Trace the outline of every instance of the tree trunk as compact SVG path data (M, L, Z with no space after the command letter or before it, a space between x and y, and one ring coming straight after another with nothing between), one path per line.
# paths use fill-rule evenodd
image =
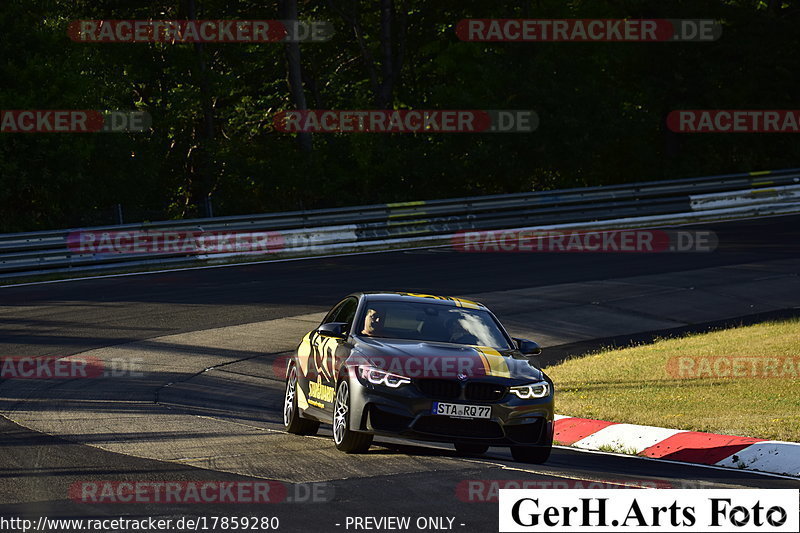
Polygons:
M301 59L300 47L298 42L291 40L285 44L287 63L287 73L288 81L291 97L296 109L302 111L307 110L307 105L303 87ZM297 0L283 0L283 19L295 22L298 18ZM306 152L312 152L312 140L311 133L301 131L298 135L298 142L301 149Z
M192 181L200 184L195 192L197 200L200 204L200 210L207 217L213 216L211 209L211 195L213 190L212 169L210 152L214 137L214 110L213 97L208 79L204 47L203 43L194 43L194 48L197 60L197 81L200 91L201 106L203 117L200 132L196 159L197 164L192 166L198 179ZM197 20L196 0L188 0L188 20Z
M394 15L393 0L381 0L380 5L380 22L381 26L380 30L381 50L381 69L382 79L375 98L376 107L380 109L385 109L389 107L392 102L393 92L394 71L393 50L392 27Z

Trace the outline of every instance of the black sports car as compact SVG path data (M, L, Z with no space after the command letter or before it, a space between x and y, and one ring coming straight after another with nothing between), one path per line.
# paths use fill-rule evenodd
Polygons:
M461 299L417 294L380 292L352 294L333 307L319 327L305 336L287 367L284 412L284 422L288 432L303 435L316 434L320 422L332 424L335 445L341 451L352 453L367 451L375 434L453 443L457 451L470 454L484 453L490 446L509 446L515 460L540 464L548 459L553 442L553 383L531 358L542 351L534 341L511 338L496 318L484 305Z

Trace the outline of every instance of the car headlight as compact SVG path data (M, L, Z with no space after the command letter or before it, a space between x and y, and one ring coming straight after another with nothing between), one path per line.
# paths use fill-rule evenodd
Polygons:
M361 378L372 384L379 385L384 385L393 388L397 388L403 385L411 383L411 379L400 375L395 374L370 366L359 366L359 373Z
M525 399L541 398L549 395L550 391L550 386L548 382L543 381L536 383L520 386L510 388L510 391L520 398Z

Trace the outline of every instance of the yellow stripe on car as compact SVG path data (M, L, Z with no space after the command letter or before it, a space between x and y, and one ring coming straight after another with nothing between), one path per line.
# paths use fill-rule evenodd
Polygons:
M489 376L503 377L510 378L511 376L506 360L496 349L489 347L476 347L481 356L485 368Z
M407 296L419 298L427 298L440 300L445 299L447 299L442 297L428 294L414 293L400 293Z
M478 303L468 300L453 297L452 300L455 301L458 306L473 309L480 309L480 305Z
M310 337L311 333L307 333L303 338L297 350L297 354L300 366L301 371L304 376L308 374L308 370L309 358L311 354Z
M447 301L452 301L457 307L461 307L473 309L481 309L482 307L480 303L460 298L417 293L411 293L405 292L400 294L411 297L420 298L426 298Z

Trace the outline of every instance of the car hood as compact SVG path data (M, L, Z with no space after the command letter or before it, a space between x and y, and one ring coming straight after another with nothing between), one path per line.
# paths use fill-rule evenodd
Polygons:
M412 378L471 379L511 380L520 384L547 379L543 372L516 350L499 351L493 348L424 341L371 338L358 338L354 344L352 364L365 364L390 372Z

